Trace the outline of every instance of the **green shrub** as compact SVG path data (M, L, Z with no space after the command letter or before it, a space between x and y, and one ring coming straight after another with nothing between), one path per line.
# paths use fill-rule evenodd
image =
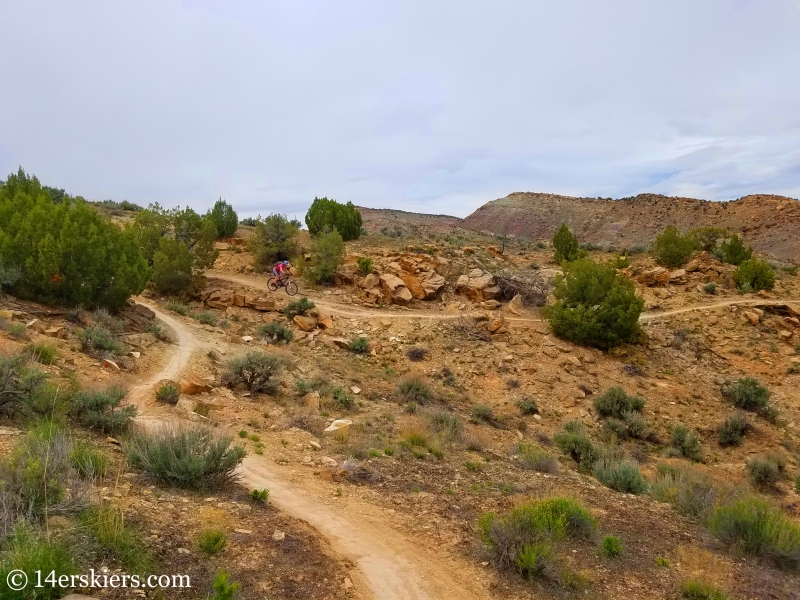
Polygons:
M616 491L635 494L639 494L644 493L647 489L647 485L641 473L637 464L631 461L612 458L602 458L593 465L592 470L593 475L604 485Z
M552 455L531 443L527 442L520 442L516 449L519 456L519 462L522 467L538 472L547 473L558 473L558 462Z
M587 253L581 249L577 238L571 231L567 225L563 223L555 233L552 241L554 252L554 257L556 262L560 263L564 261L570 262L586 256Z
M481 517L478 524L481 538L490 552L493 563L500 569L516 569L524 576L528 577L541 572L546 566L556 544L566 539L589 537L596 528L596 522L593 516L576 501L562 498L552 498L531 501L516 507L503 516L493 513L487 513Z
M397 385L397 393L402 400L407 403L426 404L433 399L433 394L427 382L421 376L412 374L403 378Z
M326 197L319 198L315 198L305 217L305 221L309 231L313 235L318 235L327 231L337 230L344 241L357 239L361 235L362 219L360 212L351 202L343 204Z
M173 405L177 404L180 396L180 389L176 386L172 384L166 384L157 389L156 396L157 401Z
M251 492L250 497L253 502L261 503L265 504L269 502L269 497L270 493L268 489L253 489Z
M623 413L621 419L609 418L604 423L605 429L620 439L634 438L635 439L646 439L648 435L648 425L646 421L638 412L629 411Z
M106 328L100 325L96 325L84 328L78 335L82 351L94 356L115 355L119 355L123 353L123 348L121 344L114 339L110 331Z
M754 487L763 489L775 486L782 478L785 468L785 461L782 456L775 454L769 453L759 457L754 457L746 462L746 467L749 478Z
M132 419L136 416L137 410L134 405L120 406L121 402L127 394L127 390L119 387L111 387L106 390L94 391L79 391L73 396L71 412L82 424L90 428L109 433L126 431Z
M419 362L424 360L430 353L428 349L419 347L413 347L406 352L406 356L413 362Z
M531 397L526 396L517 403L521 413L525 415L539 414L539 409L535 399Z
M358 257L357 262L359 269L360 273L365 276L372 272L372 259L367 257Z
M672 428L670 435L670 445L668 453L669 456L682 457L697 462L701 460L700 441L696 434L692 432L684 425L678 424Z
M124 514L120 508L103 502L100 506L92 508L82 515L81 521L83 525L93 536L103 549L105 554L115 557L122 565L128 573L135 573L142 574L153 568L153 561L139 535L125 524Z
M703 521L710 515L719 494L708 476L694 468L687 465L675 466L660 464L657 467L657 476L651 483L649 488L650 494L656 500L669 503L674 506L679 513L698 520Z
M335 229L328 232L321 232L312 238L311 247L312 260L310 265L304 268L303 275L310 284L330 284L334 282L334 274L336 270L343 262L345 251L345 245L341 235Z
M20 168L18 172L9 176L0 189L0 218L3 234L0 238L0 270L3 274L1 285L17 297L58 305L121 307L133 295L143 291L150 275L147 260L130 228L121 228L99 213L96 208L82 199L63 195L63 201L56 203L36 178L28 175Z
M331 394L334 401L341 406L346 409L352 409L355 405L355 400L353 396L340 387L337 387L333 389Z
M687 233L695 239L698 249L708 252L714 252L717 248L717 244L720 239L724 239L728 236L728 232L724 228L708 227L693 228Z
M451 442L459 438L463 431L463 423L459 417L455 414L445 410L433 410L427 414L428 419L433 429L441 438L447 442Z
M756 555L771 559L784 567L795 568L800 562L800 527L784 515L782 511L761 498L745 497L719 507L710 518L708 525L713 535L723 542L730 545L735 551L750 555Z
M613 417L619 419L623 419L626 413L634 412L640 412L644 407L645 401L641 398L628 395L622 387L612 387L594 400L594 406L599 415L606 417Z
M369 352L369 342L367 338L363 337L353 337L348 343L348 347L353 353L363 354Z
M39 363L45 365L51 365L54 363L58 353L55 347L45 342L39 342L29 347L28 350L29 354Z
M94 325L102 327L106 329L115 335L123 332L126 323L121 319L113 316L104 308L93 310L91 316Z
M256 220L254 224L255 230L249 240L250 249L253 254L255 267L260 271L270 271L275 263L282 260L289 260L296 256L300 253L300 246L298 240L298 235L301 223L295 220L289 221L284 215L272 214L265 218Z
M28 331L24 324L20 323L10 323L5 326L5 330L12 338L20 340L23 339L28 339Z
M542 308L542 314L549 322L555 334L564 339L605 349L634 340L639 333L638 318L644 307L643 299L637 297L633 284L626 278L618 274L613 267L596 263L587 258L568 263L564 267L564 274L557 276L554 291L556 303Z
M59 393L59 389L49 382L46 374L31 364L28 355L23 354L17 355L0 355L0 413L10 417L60 414L65 408L67 398L65 394Z
M259 327L256 333L256 336L261 339L267 338L275 342L285 341L287 343L291 342L294 338L294 334L292 330L276 321L272 321Z
M221 569L217 573L212 586L215 594L209 600L233 600L241 585L237 582L230 582L230 573Z
M752 259L753 252L752 248L746 246L738 235L734 234L728 240L721 242L719 254L723 261L730 264L738 266L744 262Z
M603 551L606 556L614 558L621 556L623 549L622 544L616 536L605 536L603 540Z
M178 303L170 303L166 305L167 309L183 316L187 316L190 312L188 306Z
M222 549L227 545L227 537L224 531L220 529L210 529L202 532L198 539L198 547L204 552L209 555L215 555L222 551Z
M208 213L207 217L215 226L217 239L224 238L228 238L234 235L238 227L238 216L233 207L221 198L215 204L211 211Z
M557 433L553 436L553 440L562 452L569 455L582 469L590 469L595 462L599 457L599 452L589 438L585 425L580 421L575 420L566 423L561 431Z
M474 405L471 412L472 416L475 420L490 424L495 423L495 417L491 408L485 405Z
M732 275L732 278L742 292L755 292L761 290L772 290L775 283L775 273L771 266L765 261L758 259L751 259L743 262L739 265Z
M698 243L694 236L689 233L685 235L681 235L677 228L673 226L668 226L663 232L656 237L650 249L651 254L657 262L665 266L672 268L680 267L688 261L692 253L699 248Z
M72 466L79 475L84 478L91 479L98 477L102 478L106 475L107 463L106 457L100 452L88 446L82 445L75 445L70 454L70 461Z
M723 385L722 392L724 398L733 403L734 406L740 409L758 413L768 418L774 417L775 411L769 404L770 392L766 387L762 386L756 378L750 377L741 378L735 382L727 382Z
M708 294L712 295L716 294L717 290L717 284L714 282L708 282L710 283L706 283L703 287L704 292Z
M217 317L213 314L209 312L199 312L192 315L194 319L203 324L213 326L217 326Z
M290 303L284 308L283 312L288 319L293 319L294 316L303 315L315 307L314 303L308 300L305 296L298 300Z
M274 378L284 365L284 361L278 356L258 351L251 351L244 355L233 358L228 363L227 379L233 383L243 385L251 392L273 393L277 388L279 384Z
M727 600L727 596L722 591L715 587L695 580L689 580L681 584L681 589L682 597L688 600Z
M739 412L730 416L718 427L717 432L718 438L720 445L725 446L739 445L743 437L750 427L745 416Z
M64 592L61 588L44 585L41 589L33 586L36 571L40 570L43 574L53 572L59 576L63 575L68 576L77 573L77 559L72 553L70 546L66 541L34 531L20 524L5 542L0 559L0 577L3 583L2 598L10 600L54 600L63 596ZM12 571L22 571L32 579L28 588L17 593L10 591L6 583Z
M231 437L216 437L210 430L203 428L180 428L164 427L152 433L138 433L131 436L124 448L128 461L135 467L144 471L155 479L191 489L218 489L230 484L236 479L235 470L245 455L245 449L239 446L231 446Z

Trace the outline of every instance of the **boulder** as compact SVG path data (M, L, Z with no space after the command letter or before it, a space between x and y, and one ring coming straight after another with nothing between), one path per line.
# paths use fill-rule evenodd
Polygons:
M254 297L246 296L245 301L245 307L264 312L265 311L271 311L276 310L276 304L274 299L262 296Z
M792 336L792 332L787 330L783 330L779 332L779 337L781 340L788 341Z
M507 332L505 325L505 320L502 316L489 322L488 327L489 332L493 334L498 334Z
M349 350L349 341L343 338L333 338L331 341L334 345L340 348L344 349Z
M233 293L233 305L239 307L246 307L246 296L242 293Z
M363 289L371 289L378 286L380 284L380 280L378 276L374 273L370 273L362 278L358 285Z
M678 269L669 273L669 284L685 284L687 280L686 277L686 269Z
M760 316L756 312L748 311L744 311L743 316L752 324L757 326L760 322Z
M495 285L495 277L490 273L486 273L479 269L474 269L467 274L460 276L456 285L456 291L463 294L473 301L478 301L492 299L499 293L499 289Z
M359 270L358 265L350 263L350 264L339 265L334 273L334 283L337 285L351 285L355 283L358 276Z
M411 300L413 296L402 279L394 275L385 272L380 278L382 290L388 302L400 305L407 305Z
M316 317L310 316L296 315L293 319L294 324L298 326L302 331L312 331L317 328L318 321Z
M322 329L332 329L334 325L332 314L324 313L319 312L317 316L318 326Z
M45 335L50 337L61 338L65 337L66 333L66 328L62 326L55 327L49 328L44 331Z
M403 274L401 278L414 298L422 300L427 296L419 278L413 275Z
M233 304L233 292L223 292L217 291L210 296L206 301L207 306L223 310Z
M349 427L353 424L352 420L346 419L338 419L332 423L323 431L323 435L329 436L340 435L345 435L349 433Z
M420 275L420 284L424 292L424 299L430 300L438 296L447 283L444 277L435 271L426 271Z
M498 309L501 305L500 301L494 300L488 300L480 303L480 308L487 310L494 310Z
M694 258L687 263L684 267L685 272L690 273L694 272L699 270L701 264L699 258Z
M649 287L667 285L670 280L670 273L668 269L661 267L654 267L643 272L642 274L638 276L637 280L642 284Z
M515 315L520 315L524 310L523 302L520 295L516 294L508 304L507 307L508 311Z
M211 386L194 374L188 373L180 380L180 394L193 395L211 391Z

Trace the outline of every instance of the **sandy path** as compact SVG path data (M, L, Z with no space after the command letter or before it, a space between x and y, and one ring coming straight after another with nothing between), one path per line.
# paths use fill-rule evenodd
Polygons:
M429 313L399 312L365 308L358 310L344 309L338 305L329 303L313 295L315 304L335 315L351 318L371 318L376 317L392 319L413 319L446 320L458 318L463 315L453 315ZM642 313L639 318L641 322L693 311L702 311L734 305L763 305L800 304L800 300L791 299L779 300L751 299L731 299L708 304L690 306L658 312ZM206 275L214 278L232 282L258 289L267 290L267 277L248 276L211 270ZM505 316L506 321L520 323L531 323L542 322L542 319Z
M356 591L369 590L369 596L377 600L478 600L489 596L474 573L475 565L451 564L453 560L443 555L433 554L422 545L407 539L383 522L385 517L378 508L353 501L338 506L326 502L325 494L330 495L315 478L309 477L305 482L287 481L286 469L271 463L265 458L251 454L244 461L241 470L241 483L251 489L269 488L271 502L284 512L308 523L322 535L336 554L353 562L358 569L351 573ZM139 300L155 312L158 318L173 329L177 337L177 343L166 365L147 380L131 389L128 398L141 411L137 421L147 426L156 426L177 419L174 414L162 412L152 401L152 388L161 378L178 380L189 365L193 353L202 347L189 327L150 304Z

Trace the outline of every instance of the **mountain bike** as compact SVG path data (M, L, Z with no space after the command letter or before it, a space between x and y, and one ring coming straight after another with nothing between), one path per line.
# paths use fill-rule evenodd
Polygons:
M275 277L270 277L267 283L268 289L273 292L277 291L281 287L283 286L288 296L294 296L298 291L298 287L296 283L290 279L281 280Z

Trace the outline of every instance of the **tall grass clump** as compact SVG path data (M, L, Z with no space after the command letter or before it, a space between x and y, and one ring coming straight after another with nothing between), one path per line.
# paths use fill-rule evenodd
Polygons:
M622 387L612 387L594 400L594 406L599 415L606 417L611 417L619 419L624 418L627 413L634 412L641 412L646 402L642 398L628 395Z
M316 307L314 303L304 296L298 300L290 303L283 310L285 316L290 320L299 315L304 315L309 311Z
M681 584L681 594L683 599L690 600L728 600L728 597L719 589L711 585L695 580L689 580Z
M246 454L245 450L240 446L231 446L232 438L227 436L216 437L208 428L185 428L163 427L152 433L136 433L129 439L124 448L127 458L131 465L142 470L155 479L182 487L193 489L220 489L236 480L235 470Z
M670 445L668 451L668 456L675 457L682 457L698 463L702 458L700 447L700 442L698 436L681 423L673 427L670 434Z
M647 484L640 471L638 464L632 461L610 457L604 457L599 460L593 465L592 470L593 475L604 485L616 491L627 493L638 494L644 493L647 489Z
M75 445L70 454L70 461L73 468L80 476L87 479L100 478L104 477L107 469L107 461L105 455L98 451L86 445Z
M663 463L657 465L657 473L649 488L650 495L656 500L669 503L681 514L700 521L705 521L712 512L720 494L713 481L703 472L689 465L682 465L676 466Z
M86 511L81 518L82 523L95 539L106 555L116 558L129 573L143 573L153 567L153 560L140 536L125 523L124 513L120 508L105 502Z
M739 378L736 382L727 382L723 385L722 390L723 397L732 403L736 408L757 413L769 419L774 419L777 413L776 409L769 404L769 400L771 395L770 390L761 385L758 379L751 377Z
M741 444L742 438L751 427L743 413L736 413L726 418L726 420L718 426L717 430L718 440L721 446L732 446Z
M426 404L433 399L433 394L428 383L421 375L411 374L404 377L397 385L397 393L401 400L407 403Z
M497 568L504 570L515 570L525 577L530 577L540 574L547 566L555 552L558 543L568 539L588 538L596 530L596 521L592 515L576 501L563 498L551 498L527 502L517 507L502 516L495 513L484 514L479 521L480 536L491 556L492 561Z
M220 529L210 529L202 532L198 539L198 547L204 552L209 555L215 555L222 551L227 544L227 537L224 531Z
M256 333L256 337L260 339L267 339L273 342L279 342L283 341L288 343L294 340L294 334L292 330L277 321L272 321L259 327Z
M767 453L761 456L754 457L746 461L746 469L750 480L753 486L760 489L767 489L775 486L782 479L786 464L783 456L773 453Z
M796 568L800 562L800 527L786 516L781 510L773 506L765 499L753 497L744 497L719 507L709 519L708 525L713 535L739 553L758 556L771 559L784 568Z
M110 355L119 355L123 353L123 348L121 344L115 340L110 330L100 324L84 328L78 335L82 351L93 356L103 357Z
M558 473L558 461L552 455L535 445L529 442L520 442L516 448L519 464L524 468L543 473Z
M599 452L589 438L587 429L585 425L582 421L574 420L568 422L564 425L562 430L554 435L553 439L558 448L564 453L570 456L582 469L589 470L599 457Z
M58 354L57 349L52 345L45 342L40 342L30 346L27 351L35 361L44 365L53 365Z
M14 593L5 585L12 571L22 571L30 577L35 577L35 572L49 573L53 571L59 576L76 574L78 566L77 558L66 541L36 531L26 525L18 525L10 536L4 540L3 550L0 554L0 579L3 583L3 590L0 595L3 599L14 600L54 600L63 596L64 592L58 587L45 586L41 588L31 588Z

